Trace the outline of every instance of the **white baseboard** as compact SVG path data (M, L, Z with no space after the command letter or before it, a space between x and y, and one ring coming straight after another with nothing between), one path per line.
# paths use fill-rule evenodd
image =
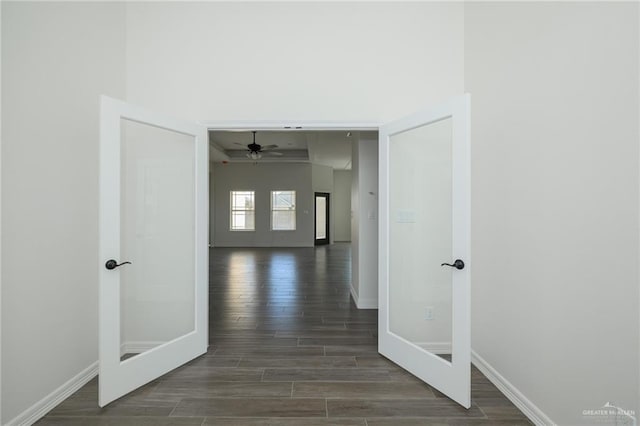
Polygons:
M351 286L350 290L351 296L354 302L358 309L378 309L378 303L376 299L363 299L359 297L353 286Z
M350 287L350 293L353 300L356 306L358 306L358 298L359 298L357 293L354 288L352 284Z
M87 383L92 379L97 376L98 372L99 363L96 361L78 374L17 416L8 422L5 426L29 426L33 424Z
M472 362L499 390L519 409L536 425L541 426L551 426L556 425L545 413L526 397L512 384L499 373L485 360L477 353L471 350Z
M366 299L360 298L356 306L360 309L378 309L378 303L377 299Z

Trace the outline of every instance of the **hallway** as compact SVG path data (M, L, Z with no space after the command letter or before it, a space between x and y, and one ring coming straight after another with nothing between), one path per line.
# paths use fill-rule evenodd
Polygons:
M350 248L347 243L313 248L273 249L269 248L241 249L216 248L210 251L210 346L207 354L168 374L102 409L97 406L97 379L93 380L36 424L43 425L184 426L207 425L288 425L292 426L331 425L529 425L529 421L474 367L472 374L472 408L466 410L377 354L377 310L357 310L350 300Z

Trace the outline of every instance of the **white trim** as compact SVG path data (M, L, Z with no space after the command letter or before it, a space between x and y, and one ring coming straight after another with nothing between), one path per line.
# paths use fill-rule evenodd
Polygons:
M492 366L476 352L472 349L471 353L472 357L472 363L521 411L536 425L543 426L557 425L546 414L505 378Z
M350 293L356 307L358 307L358 302L359 298L358 294L352 284L350 287Z
M358 309L378 309L378 305L377 300L372 298L366 299L360 298L357 304Z
M306 121L284 120L256 120L246 121L224 120L204 120L197 123L205 127L209 130L222 130L231 131L236 130L240 131L247 130L267 130L275 131L277 130L304 131L316 130L320 131L343 130L360 131L364 132L369 131L379 132L381 123L372 121ZM358 295L352 285L351 290L351 296L358 309L378 309L378 300L374 299L359 299ZM238 245L230 242L224 243L216 242L215 247L244 247L244 245ZM309 161L296 160L291 162L309 163ZM358 267L352 259L352 270ZM300 247L313 247L313 245L300 245ZM364 218L364 212L360 212L361 218ZM219 147L215 147L215 151L219 151ZM298 246L289 244L288 247ZM333 238L333 233L330 233L330 237ZM352 245L355 242L349 241Z
M98 375L98 360L65 383L27 409L10 421L5 424L5 426L30 426L43 417L50 411Z
M358 294L352 284L350 290L351 296L355 304L358 309L378 309L378 304L377 300L371 298L369 299L365 299L359 298Z
M238 121L228 120L226 121L200 121L199 124L206 127L210 130L256 130L287 131L334 130L369 131L378 131L380 123L376 122L360 121L347 122L337 121L293 121L289 120L265 121Z

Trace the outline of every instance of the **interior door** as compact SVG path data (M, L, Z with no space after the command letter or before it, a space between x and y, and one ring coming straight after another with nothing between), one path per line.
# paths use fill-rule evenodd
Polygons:
M330 243L330 193L315 192L315 216L314 237L315 245L322 245Z
M379 255L379 352L411 373L465 407L470 408L470 141L470 95L465 95L450 100L434 108L423 110L381 127L379 135L380 164L379 187L380 194Z
M159 115L108 97L101 97L100 161L100 223L99 325L99 403L101 407L192 359L206 352L208 337L207 306L208 256L208 141L206 128Z

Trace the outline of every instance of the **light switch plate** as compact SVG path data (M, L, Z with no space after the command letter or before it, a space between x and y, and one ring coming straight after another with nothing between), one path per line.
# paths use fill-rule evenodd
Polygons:
M396 222L399 223L415 223L416 221L416 214L414 210L398 210L396 213Z

